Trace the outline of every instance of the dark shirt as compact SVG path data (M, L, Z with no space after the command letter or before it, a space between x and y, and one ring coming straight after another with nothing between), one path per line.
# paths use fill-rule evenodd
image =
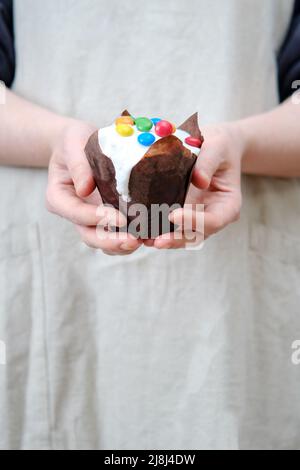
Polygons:
M300 0L296 0L290 26L285 39L278 56L278 68L279 90L281 102L287 98L296 90L292 88L293 81L300 80Z
M295 4L291 21L286 37L278 55L278 78L280 99L282 101L292 94L293 90L292 85L295 80L300 80L300 0L295 0ZM14 41L13 28L13 0L0 0L0 80L3 80L7 86L11 85L14 77L15 67Z
M15 69L14 39L13 30L13 21L12 0L0 0L0 80L4 81L7 86L11 85L13 81Z

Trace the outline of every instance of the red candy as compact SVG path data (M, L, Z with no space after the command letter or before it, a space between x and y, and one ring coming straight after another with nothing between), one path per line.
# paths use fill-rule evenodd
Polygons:
M173 132L173 127L171 123L165 120L161 120L156 124L155 129L156 134L160 137L165 137L171 135Z
M191 146L201 148L203 141L200 139L189 136L190 137L185 138L185 143Z

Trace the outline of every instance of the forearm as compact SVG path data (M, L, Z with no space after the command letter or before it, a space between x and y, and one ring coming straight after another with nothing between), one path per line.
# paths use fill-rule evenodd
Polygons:
M244 173L279 177L300 177L300 105L293 104L290 99L272 111L261 115L248 118L240 121L236 124L241 134L244 144L244 148L242 164L242 170Z
M54 143L64 128L70 120L33 104L23 99L11 92L6 91L6 104L0 105L0 165L22 166L33 167L44 167L48 166L49 161Z

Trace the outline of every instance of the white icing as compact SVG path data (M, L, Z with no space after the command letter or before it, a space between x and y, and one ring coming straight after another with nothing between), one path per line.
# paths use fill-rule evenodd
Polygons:
M136 126L133 126L134 132L131 136L125 137L121 136L116 130L115 124L98 130L98 138L100 147L104 154L111 159L114 165L116 176L117 191L123 198L127 202L131 201L128 191L129 180L132 168L139 162L150 147L147 147L139 143L137 139L141 132L137 130ZM189 145L184 142L185 138L191 135L182 130L177 129L174 135L180 139L185 147L198 156L201 149ZM154 133L154 126L150 131L155 137L155 142L161 138Z

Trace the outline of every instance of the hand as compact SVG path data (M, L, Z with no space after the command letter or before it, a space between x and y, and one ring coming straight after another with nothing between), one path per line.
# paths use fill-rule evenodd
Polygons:
M187 198L185 207L172 212L169 217L170 221L178 225L183 234L185 226L191 227L195 231L204 229L204 233L199 234L202 240L221 230L229 224L239 219L241 204L241 162L244 150L244 145L242 136L237 125L233 124L221 125L217 127L209 127L203 130L205 141L202 148L193 173L192 182ZM167 233L151 241L145 242L148 246L152 245L157 248L184 248L190 241L183 235L181 239L176 239L174 234ZM204 204L204 224L197 225L197 211L187 204Z
M126 223L126 218L119 211L104 206L95 184L90 166L85 155L84 149L89 137L97 129L92 126L79 121L70 121L63 131L53 150L49 166L49 173L47 195L47 206L48 210L69 220L74 223L84 242L90 247L101 249L107 254L113 255L118 254L130 254L140 246L142 242L137 240L133 236L126 233L120 232L116 238L115 234L106 229L113 226L123 227Z

